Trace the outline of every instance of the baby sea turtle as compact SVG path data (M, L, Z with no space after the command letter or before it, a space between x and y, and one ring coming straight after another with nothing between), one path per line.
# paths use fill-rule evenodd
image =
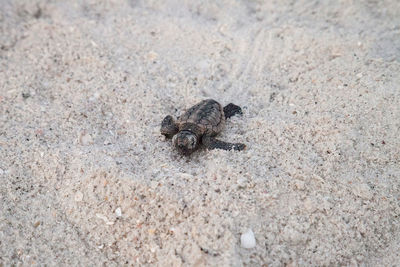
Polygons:
M173 138L173 143L180 153L184 155L189 155L195 151L201 143L208 149L214 149L235 150L240 151L245 149L245 145L240 143L229 143L221 141L214 137L223 130L225 124L225 120L237 114L242 114L242 111L240 107L231 103L223 108L218 102L212 99L208 99L200 102L189 109L181 116L176 121L169 115L164 118L161 124L161 133L168 138Z

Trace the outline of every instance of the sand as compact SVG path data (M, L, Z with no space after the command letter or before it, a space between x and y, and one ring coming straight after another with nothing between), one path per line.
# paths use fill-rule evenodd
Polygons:
M81 1L1 0L0 14L0 265L97 266L145 265L153 266L396 266L400 261L400 1L201 1ZM225 105L232 102L243 107L244 115L231 118L220 136L222 140L246 143L245 152L200 150L189 158L181 157L159 133L160 122L166 114L177 116L192 105L205 98L213 98ZM246 237L250 248L242 248L241 235L253 231L256 242Z

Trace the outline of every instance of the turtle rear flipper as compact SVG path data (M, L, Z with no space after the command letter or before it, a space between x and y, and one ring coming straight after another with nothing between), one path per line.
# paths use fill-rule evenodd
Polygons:
M243 144L239 143L230 143L219 140L211 136L203 136L202 141L203 145L209 149L218 149L229 150L227 151L234 149L232 150L241 151L243 150L247 147Z
M168 115L163 120L161 124L161 130L160 128L161 134L162 134L168 138L172 138L179 130L172 116Z
M224 114L226 119L227 119L237 114L243 114L242 109L238 106L232 103L229 104L223 108Z

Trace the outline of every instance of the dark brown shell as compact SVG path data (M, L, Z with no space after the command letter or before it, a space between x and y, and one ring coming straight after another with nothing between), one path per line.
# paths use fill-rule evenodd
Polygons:
M189 128L197 128L199 132L198 135L205 135L203 134L211 135L215 135L221 132L225 124L225 118L223 108L217 101L211 99L207 99L200 102L192 107L188 110L181 116L179 118L177 122L180 131Z

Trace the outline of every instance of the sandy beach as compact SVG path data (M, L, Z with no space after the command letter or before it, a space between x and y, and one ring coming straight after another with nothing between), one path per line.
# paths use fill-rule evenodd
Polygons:
M106 1L0 0L0 266L354 266L400 266L400 1L366 1L258 1L252 0L192 1L114 0ZM198 102L209 97L225 105L231 102L243 107L243 115L229 119L219 139L247 144L245 152L200 149L189 157L181 156L160 133L160 123L166 115L178 116ZM245 245L242 240L254 233L255 245Z

